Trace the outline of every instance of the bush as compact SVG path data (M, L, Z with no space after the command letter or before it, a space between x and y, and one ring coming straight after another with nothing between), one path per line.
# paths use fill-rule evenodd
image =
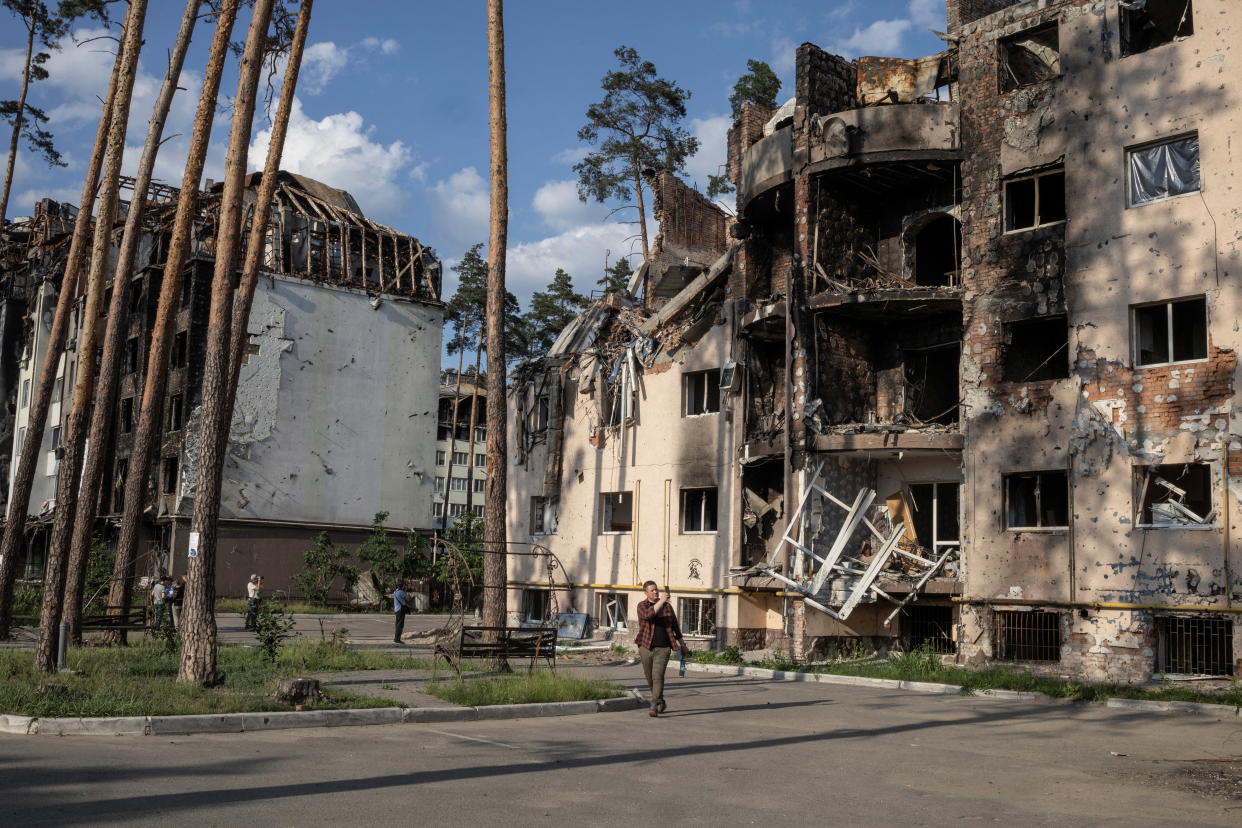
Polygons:
M43 590L41 584L18 583L14 586L12 612L14 616L30 617L39 618L41 611Z
M348 550L333 543L327 532L321 532L315 539L312 547L304 552L303 569L293 576L291 584L310 601L321 605L326 604L328 595L335 581L340 578L346 591L350 590L357 582L359 575L357 568L348 562L350 557Z
M294 620L286 615L280 607L269 602L262 602L259 607L255 617L255 635L259 642L260 648L270 662L275 663L279 657L281 648L286 640L293 637Z

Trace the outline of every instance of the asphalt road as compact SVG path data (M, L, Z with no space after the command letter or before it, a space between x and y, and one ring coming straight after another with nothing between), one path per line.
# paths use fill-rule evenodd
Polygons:
M654 720L643 711L541 719L177 737L0 737L5 796L0 797L0 825L379 825L632 826L645 823L704 825L1231 825L1242 823L1242 724L1197 716L1136 713L1089 706L981 699L691 674L679 680L670 669L668 715Z

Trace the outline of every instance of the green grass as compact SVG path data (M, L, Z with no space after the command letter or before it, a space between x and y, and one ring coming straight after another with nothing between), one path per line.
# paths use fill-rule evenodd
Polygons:
M1217 693L1170 685L1154 688L1115 683L1091 683L1038 675L1005 665L990 665L976 669L943 664L938 656L924 649L906 653L894 653L886 660L857 660L815 665L799 665L787 656L779 653L755 666L786 670L960 685L966 693L995 689L1042 693L1051 697L1085 701L1103 701L1111 697L1163 701L1181 701L1242 706L1242 685L1235 681L1229 690Z
M458 679L450 681L429 681L423 691L454 704L465 706L476 706L592 700L618 697L624 695L623 687L599 680L568 677L549 671L538 671L514 676Z
M306 673L390 668L429 669L430 663L373 650L352 650L331 641L289 644L284 647L276 664L269 663L256 648L228 645L219 647L218 668L224 675L224 683L212 689L175 682L179 658L154 641L124 648L71 648L67 662L79 673L47 675L35 669L31 651L0 651L0 713L45 717L175 715L289 710L289 706L271 698L277 679ZM393 706L394 701L333 691L323 697L314 709L359 708Z

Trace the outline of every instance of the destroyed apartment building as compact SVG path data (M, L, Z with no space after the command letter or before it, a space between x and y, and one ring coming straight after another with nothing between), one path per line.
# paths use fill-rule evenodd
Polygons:
M1000 662L1091 679L1144 680L1153 675L1239 675L1242 587L1235 536L1242 512L1242 429L1233 408L1238 377L1242 165L1232 155L1241 107L1227 77L1231 50L1242 49L1242 27L1226 0L949 0L945 51L921 59L841 58L807 43L797 48L795 97L775 112L745 104L729 135L728 172L738 191L735 220L665 172L650 178L661 235L628 290L597 301L563 332L548 356L515 372L509 533L537 553L511 560L510 606L529 621L556 611L588 613L596 626L632 633L643 580L669 584L686 636L708 647L789 648L799 656L926 647L964 665Z
M250 340L241 370L223 477L216 588L224 594L239 594L251 572L263 572L269 589L285 590L317 533L328 529L334 542L352 547L362 541L377 511L388 511L392 526L431 529L434 435L442 324L441 267L434 251L414 238L369 220L347 192L282 171L268 231L268 245L249 320ZM220 187L210 183L200 197L175 323L161 434L153 464L138 575L184 572L195 489L202 379ZM14 459L24 442L32 389L42 363L76 212L75 207L46 199L38 203L35 216L8 224L3 241L4 305L0 371L8 406L4 431L6 487L11 487ZM152 330L178 190L157 185L144 205L144 230L130 288L114 430L104 451L106 475L99 508L105 532L119 521ZM79 356L74 346L85 296L79 297L56 383L30 503L24 574L39 579L54 509L60 445ZM248 176L245 197L252 207L261 173Z

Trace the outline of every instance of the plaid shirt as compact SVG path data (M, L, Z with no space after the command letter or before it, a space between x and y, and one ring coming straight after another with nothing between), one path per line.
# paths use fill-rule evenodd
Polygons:
M637 605L638 625L638 631L634 641L637 646L647 649L651 649L655 634L656 625L661 624L665 626L670 644L676 644L682 642L682 635L676 615L671 606L671 602L665 604L658 614L653 612L654 603L649 600L644 600Z

